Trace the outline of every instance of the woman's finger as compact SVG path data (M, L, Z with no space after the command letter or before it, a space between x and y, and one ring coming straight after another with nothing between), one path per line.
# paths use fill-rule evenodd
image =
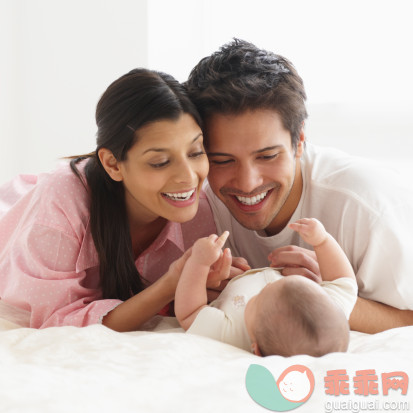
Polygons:
M246 259L242 257L232 257L232 267L234 267L244 271L250 270L251 268Z

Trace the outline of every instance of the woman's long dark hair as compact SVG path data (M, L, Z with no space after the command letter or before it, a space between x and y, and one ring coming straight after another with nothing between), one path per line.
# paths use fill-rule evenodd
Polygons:
M136 130L149 123L160 120L174 120L184 113L190 114L201 127L201 120L195 107L189 99L183 86L170 75L145 69L135 69L111 83L98 102L96 111L97 135L97 145L95 153L78 157L69 162L73 172L82 179L76 164L83 159L89 158L85 167L85 174L90 195L90 223L91 231L100 262L100 279L103 298L114 298L125 300L143 290L145 285L135 265L125 200L124 183L112 180L103 167L98 156L99 148L108 148L119 162L126 160L128 151L137 140Z

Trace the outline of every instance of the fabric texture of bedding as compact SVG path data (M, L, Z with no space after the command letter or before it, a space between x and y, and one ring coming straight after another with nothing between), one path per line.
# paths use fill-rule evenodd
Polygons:
M413 391L408 385L407 394L402 395L402 388L389 388L386 396L383 391L384 373L404 372L408 378L413 378L413 327L398 328L374 335L352 332L349 351L345 353L334 353L318 358L303 355L286 358L275 356L261 358L240 349L204 337L183 333L175 318L157 316L142 328L149 330L129 333L117 333L101 325L92 325L84 328L70 327L54 327L41 330L27 328L28 314L10 307L0 301L0 366L2 373L0 380L0 412L46 413L73 412L180 412L239 412L264 413L269 411L253 400L246 387L246 374L252 364L264 365L276 379L284 371L294 365L303 365L312 371L315 381L313 393L303 405L296 408L293 412L340 412L413 411ZM347 376L348 394L326 394L325 379L329 373L343 369ZM370 370L375 371L369 377L376 386L360 386L359 377ZM360 410L361 403L370 403L373 408ZM366 395L355 393L362 391L371 391Z

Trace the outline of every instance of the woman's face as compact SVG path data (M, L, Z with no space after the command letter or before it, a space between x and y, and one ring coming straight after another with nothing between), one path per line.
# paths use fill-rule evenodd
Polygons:
M185 222L191 220L195 215L198 209L199 197L203 181L208 173L208 162L203 145L203 136L200 127L189 114L183 114L176 120L162 120L148 124L137 130L137 141L129 151L126 160L118 163L125 189L126 205L129 217L135 224L142 225L149 223L160 217L176 222Z

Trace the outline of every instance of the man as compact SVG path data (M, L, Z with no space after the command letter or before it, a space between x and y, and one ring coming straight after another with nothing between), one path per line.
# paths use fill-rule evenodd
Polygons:
M359 297L350 319L351 329L372 333L395 327L413 324L413 247L411 239L413 232L413 192L401 184L397 175L376 167L373 162L349 156L336 150L316 147L305 142L304 124L307 114L305 105L306 95L302 80L291 63L287 59L261 49L247 42L236 39L210 56L201 60L191 73L186 85L204 120L206 144L210 165L208 180L207 195L214 213L218 231L230 230L228 245L234 254L245 257L253 268L265 266L283 267L283 275L300 274L316 281L320 280L319 267L314 253L286 224L302 217L311 217L319 219L340 244L353 265L359 286Z

